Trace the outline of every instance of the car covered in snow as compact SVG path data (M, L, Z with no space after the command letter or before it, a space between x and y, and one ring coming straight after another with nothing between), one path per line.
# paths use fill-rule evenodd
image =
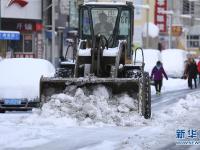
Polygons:
M11 58L7 59L3 59L0 63L0 112L5 112L5 110L29 110L33 107L39 106L39 94L40 80L41 76L50 77L54 76L55 72L55 69L53 65L48 61L43 59L29 58Z

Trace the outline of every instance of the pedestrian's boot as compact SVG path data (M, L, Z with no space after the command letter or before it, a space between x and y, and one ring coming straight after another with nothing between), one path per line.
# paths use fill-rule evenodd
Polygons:
M156 91L156 95L159 95L162 94L158 91Z

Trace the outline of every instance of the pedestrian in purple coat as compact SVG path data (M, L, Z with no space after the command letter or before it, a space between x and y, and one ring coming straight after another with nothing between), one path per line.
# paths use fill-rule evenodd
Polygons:
M166 74L161 62L159 61L158 60L155 67L154 65L154 69L153 67L151 74L151 79L155 80L154 81L155 88L156 90L156 94L160 94L162 86L163 74L165 77L167 81L168 79L168 78L167 74Z

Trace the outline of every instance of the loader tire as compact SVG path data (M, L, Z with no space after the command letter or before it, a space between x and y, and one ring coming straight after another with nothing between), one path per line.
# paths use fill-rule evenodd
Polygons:
M144 114L143 114L145 119L149 119L151 116L151 90L150 83L149 74L146 72L144 72L144 92L145 96L144 107Z

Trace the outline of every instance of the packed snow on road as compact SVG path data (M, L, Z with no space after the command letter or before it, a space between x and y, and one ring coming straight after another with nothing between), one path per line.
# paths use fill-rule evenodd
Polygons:
M55 149L76 150L129 150L180 149L184 146L177 146L177 130L181 130L186 132L190 129L198 129L200 121L198 117L200 113L199 109L200 105L200 94L198 88L195 90L188 89L187 85L187 81L179 78L169 78L169 80L164 80L163 85L161 96L155 95L155 88L152 85L152 115L151 119L145 119L137 113L137 101L127 95L126 93L118 95L111 96L109 89L103 86L96 86L92 89L78 88L70 87L70 92L61 93L52 96L49 102L44 104L41 109L33 109L33 111L27 112L7 112L4 114L0 114L0 149L4 150L8 149L21 150L26 150L47 149L51 150ZM175 62L176 69L182 71L182 65L178 66L177 63L185 61L184 56ZM151 53L144 52L146 60L147 62L149 57L152 59ZM162 60L163 56L154 53L154 57L160 56L156 60ZM173 71L174 69L172 65L173 77L180 74ZM198 146L192 146L191 149L198 149ZM167 70L170 71L170 66ZM153 50L154 52L158 53L157 51ZM153 62L152 66L156 64ZM151 71L149 66L149 72Z

